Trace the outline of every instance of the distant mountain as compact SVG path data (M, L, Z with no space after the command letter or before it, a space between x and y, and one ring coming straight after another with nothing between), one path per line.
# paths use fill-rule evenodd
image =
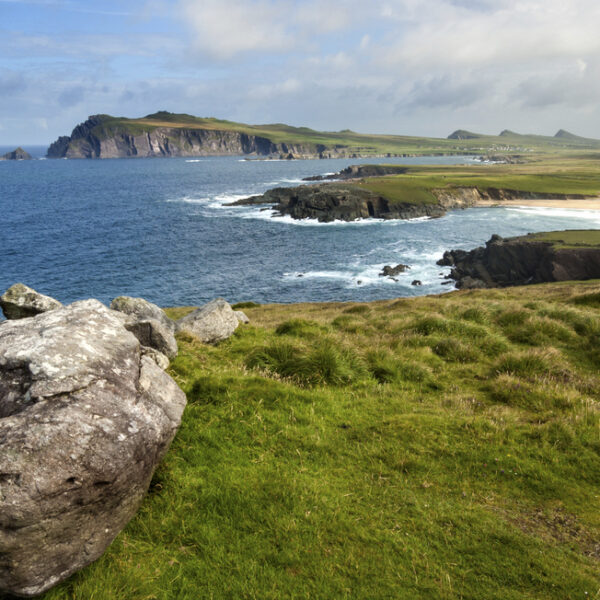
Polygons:
M578 136L563 129L561 129L553 136L556 138L568 139L573 140L582 140L587 139L580 136Z
M515 136L522 135L507 129L505 129L498 135L502 137L513 136Z
M484 135L465 130L459 129L450 134L447 139L458 140L462 140L477 139L485 136Z

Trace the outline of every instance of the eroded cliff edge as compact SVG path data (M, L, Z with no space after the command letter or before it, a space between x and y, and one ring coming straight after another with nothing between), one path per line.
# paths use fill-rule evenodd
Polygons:
M450 277L456 281L456 287L465 289L516 286L521 285L572 280L584 280L600 278L600 231L590 230L574 230L539 233L505 239L495 234L484 246L470 251L458 250L447 251L437 264L452 267Z

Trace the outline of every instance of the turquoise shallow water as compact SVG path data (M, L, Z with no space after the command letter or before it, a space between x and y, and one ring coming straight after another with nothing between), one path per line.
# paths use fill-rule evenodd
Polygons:
M554 229L600 228L600 211L500 208L457 210L440 219L428 220L321 224L274 217L259 207L225 207L226 202L282 185L297 185L304 176L336 172L350 164L373 161L341 160L311 161L246 161L236 157L211 157L199 159L67 160L41 160L0 163L0 289L21 281L64 302L93 297L108 302L119 294L142 296L163 306L197 304L221 295L231 301L283 302L345 300L359 301L446 292L451 286L441 286L446 270L434 264L446 249L481 246L494 232L504 236ZM402 263L412 266L397 282L377 276L383 265ZM385 159L379 162L432 163L463 162L467 159L450 158ZM410 286L414 278L423 281L423 287Z

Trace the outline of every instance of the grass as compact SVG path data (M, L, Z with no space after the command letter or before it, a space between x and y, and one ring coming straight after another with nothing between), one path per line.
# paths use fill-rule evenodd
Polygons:
M529 599L600 598L600 439L599 400L600 282L580 282L495 290L456 292L440 296L357 304L347 303L245 306L252 325L240 326L233 337L216 347L203 346L190 336L179 336L180 353L169 369L189 398L181 429L156 474L142 508L101 559L44 595L43 600L247 598Z
M600 246L600 230L569 230L565 231L545 232L527 235L528 240L548 242L552 243L555 247L562 248L568 248L587 247L596 248Z
M550 157L538 156L525 164L517 164L446 166L430 166L398 167L402 174L366 178L355 185L384 197L394 203L434 204L438 202L434 190L443 190L450 191L460 188L476 188L482 192L501 190L552 198L565 196L596 197L600 196L600 172L598 168L598 160L583 159L579 156L563 156L560 161Z

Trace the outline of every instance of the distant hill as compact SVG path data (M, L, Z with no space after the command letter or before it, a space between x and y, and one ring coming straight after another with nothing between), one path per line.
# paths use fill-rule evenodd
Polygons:
M457 140L464 140L477 139L483 137L483 135L465 130L459 129L450 134L446 139Z
M553 136L556 138L566 139L571 140L585 140L586 138L579 136L578 136L563 129L561 129Z

